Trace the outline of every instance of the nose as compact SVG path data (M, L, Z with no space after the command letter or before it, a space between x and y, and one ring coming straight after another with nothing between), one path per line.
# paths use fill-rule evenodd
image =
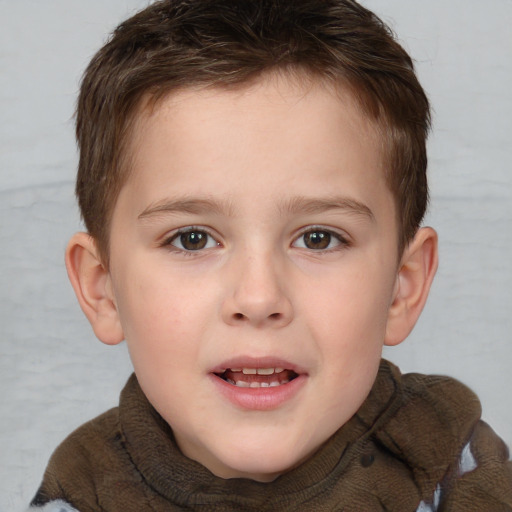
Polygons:
M284 327L290 323L293 317L293 307L287 292L286 277L283 266L270 255L251 255L231 264L226 278L229 283L222 309L223 321L231 325L242 325L247 324L259 328L266 327L277 328Z

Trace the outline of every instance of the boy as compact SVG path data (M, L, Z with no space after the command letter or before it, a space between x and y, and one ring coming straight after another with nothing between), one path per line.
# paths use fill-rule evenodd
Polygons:
M427 201L425 141L429 127L429 107L410 60L378 18L351 0L293 1L174 0L155 3L120 26L86 71L78 104L77 133L80 149L77 195L88 232L74 235L65 254L68 272L79 301L99 340L111 345L126 339L135 371L121 395L120 405L77 430L56 450L32 506L36 509L94 511L187 510L512 511L512 474L506 447L481 420L477 397L451 378L404 375L380 357L383 345L397 345L407 337L423 308L437 265L437 242L434 230L420 227Z

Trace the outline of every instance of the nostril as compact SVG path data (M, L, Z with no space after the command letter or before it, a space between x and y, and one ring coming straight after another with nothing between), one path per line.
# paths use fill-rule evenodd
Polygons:
M272 320L279 320L282 316L282 314L278 312L277 312L269 315L268 318ZM237 314L236 312L233 316L234 319L240 321L240 320L244 320L246 317L245 315L239 312Z

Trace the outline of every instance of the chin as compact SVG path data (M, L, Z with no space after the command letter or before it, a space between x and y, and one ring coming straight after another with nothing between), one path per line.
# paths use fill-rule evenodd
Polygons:
M272 454L267 454L261 449L257 456L244 454L245 455L234 460L226 461L223 471L215 472L216 475L226 479L239 478L245 478L261 482L271 482L283 474L297 467L304 459L297 460L297 458L282 457L280 453L273 451ZM254 459L254 463L247 462Z

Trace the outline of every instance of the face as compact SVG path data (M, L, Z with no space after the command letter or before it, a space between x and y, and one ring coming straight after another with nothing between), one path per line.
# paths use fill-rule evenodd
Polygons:
M267 482L304 461L356 412L369 392L376 375L397 279L397 231L393 199L385 183L376 133L348 95L318 83L300 84L284 77L271 77L240 90L189 90L173 94L150 112L142 112L133 140L133 169L114 209L110 244L110 279L114 301L140 385L155 408L171 426L182 452L222 478L245 477Z

